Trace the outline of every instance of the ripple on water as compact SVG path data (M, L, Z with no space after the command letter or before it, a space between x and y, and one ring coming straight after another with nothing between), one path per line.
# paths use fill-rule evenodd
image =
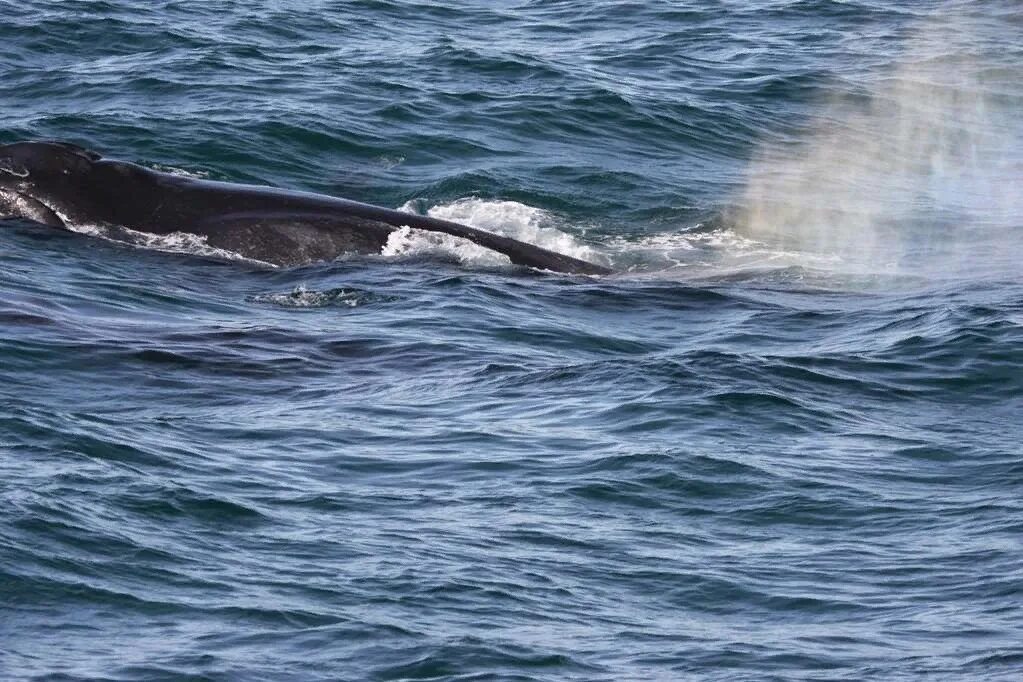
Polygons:
M1019 2L581 3L413 3L379 0L338 3L52 3L28 0L4 6L0 140L63 138L179 175L318 191L462 222L616 267L613 277L569 277L517 268L467 243L399 230L385 252L286 270L238 260L179 235L131 244L8 220L0 230L0 604L0 666L8 679L396 679L607 680L634 679L1020 679L1021 610L1023 297L1018 275L1020 201L1003 189L1019 185Z

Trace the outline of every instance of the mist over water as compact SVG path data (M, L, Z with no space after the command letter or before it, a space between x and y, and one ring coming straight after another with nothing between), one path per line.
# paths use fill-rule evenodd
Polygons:
M763 145L755 154L737 221L751 237L779 246L811 264L839 271L937 276L1002 276L1020 273L1020 231L1023 227L1023 138L1019 113L1022 100L1023 64L1007 59L982 40L990 26L982 20L982 8L945 9L918 22L899 46L895 64L832 93L798 139L784 145Z

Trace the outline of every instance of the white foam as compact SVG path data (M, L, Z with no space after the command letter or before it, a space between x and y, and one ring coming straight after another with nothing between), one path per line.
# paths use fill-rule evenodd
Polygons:
M404 226L392 232L381 251L382 256L396 258L406 258L412 256L430 256L453 257L463 264L486 267L500 267L512 264L507 256L480 246L466 239L436 232L425 231Z
M538 246L545 249L591 262L600 260L593 248L578 241L575 237L555 227L557 221L553 215L544 210L514 201L500 200L487 200L470 197L430 208L427 213L430 217L447 220L467 225ZM485 262L478 261L476 254L469 252L459 243L451 254L468 264L492 265L494 261L488 256ZM408 202L397 210L415 214L415 202ZM436 240L430 248L437 249ZM507 259L503 257L502 263L507 263Z
M706 276L708 270L730 273L745 269L780 268L795 265L824 266L832 263L833 257L780 249L775 245L756 240L728 228L707 230L698 224L686 230L646 235L640 238L619 237L608 243L609 249L614 255L615 264L621 269L635 273L645 273L660 277L678 275L686 277Z

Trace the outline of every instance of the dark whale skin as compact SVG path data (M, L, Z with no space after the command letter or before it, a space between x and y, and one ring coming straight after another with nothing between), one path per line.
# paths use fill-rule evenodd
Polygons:
M151 234L190 233L205 237L209 245L275 265L290 266L332 259L347 253L378 254L393 231L404 226L460 237L503 254L517 265L572 274L609 275L610 269L507 237L450 221L417 215L331 196L275 188L204 180L157 171L127 162L102 158L99 154L73 144L48 142L24 142L0 147L0 210L8 217L22 217L56 226L64 222L112 225ZM19 205L34 209L29 213L10 208Z

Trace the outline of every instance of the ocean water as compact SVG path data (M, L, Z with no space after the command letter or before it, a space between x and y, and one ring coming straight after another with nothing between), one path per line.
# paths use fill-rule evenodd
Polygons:
M380 253L290 269L265 268L178 234L137 246L12 220L0 226L0 680L1015 680L1023 678L1023 9L1019 2L490 0L224 1L0 1L0 142L59 138L165 171L326 193L461 221L614 267L611 277L573 277L512 267L497 253L404 229Z

